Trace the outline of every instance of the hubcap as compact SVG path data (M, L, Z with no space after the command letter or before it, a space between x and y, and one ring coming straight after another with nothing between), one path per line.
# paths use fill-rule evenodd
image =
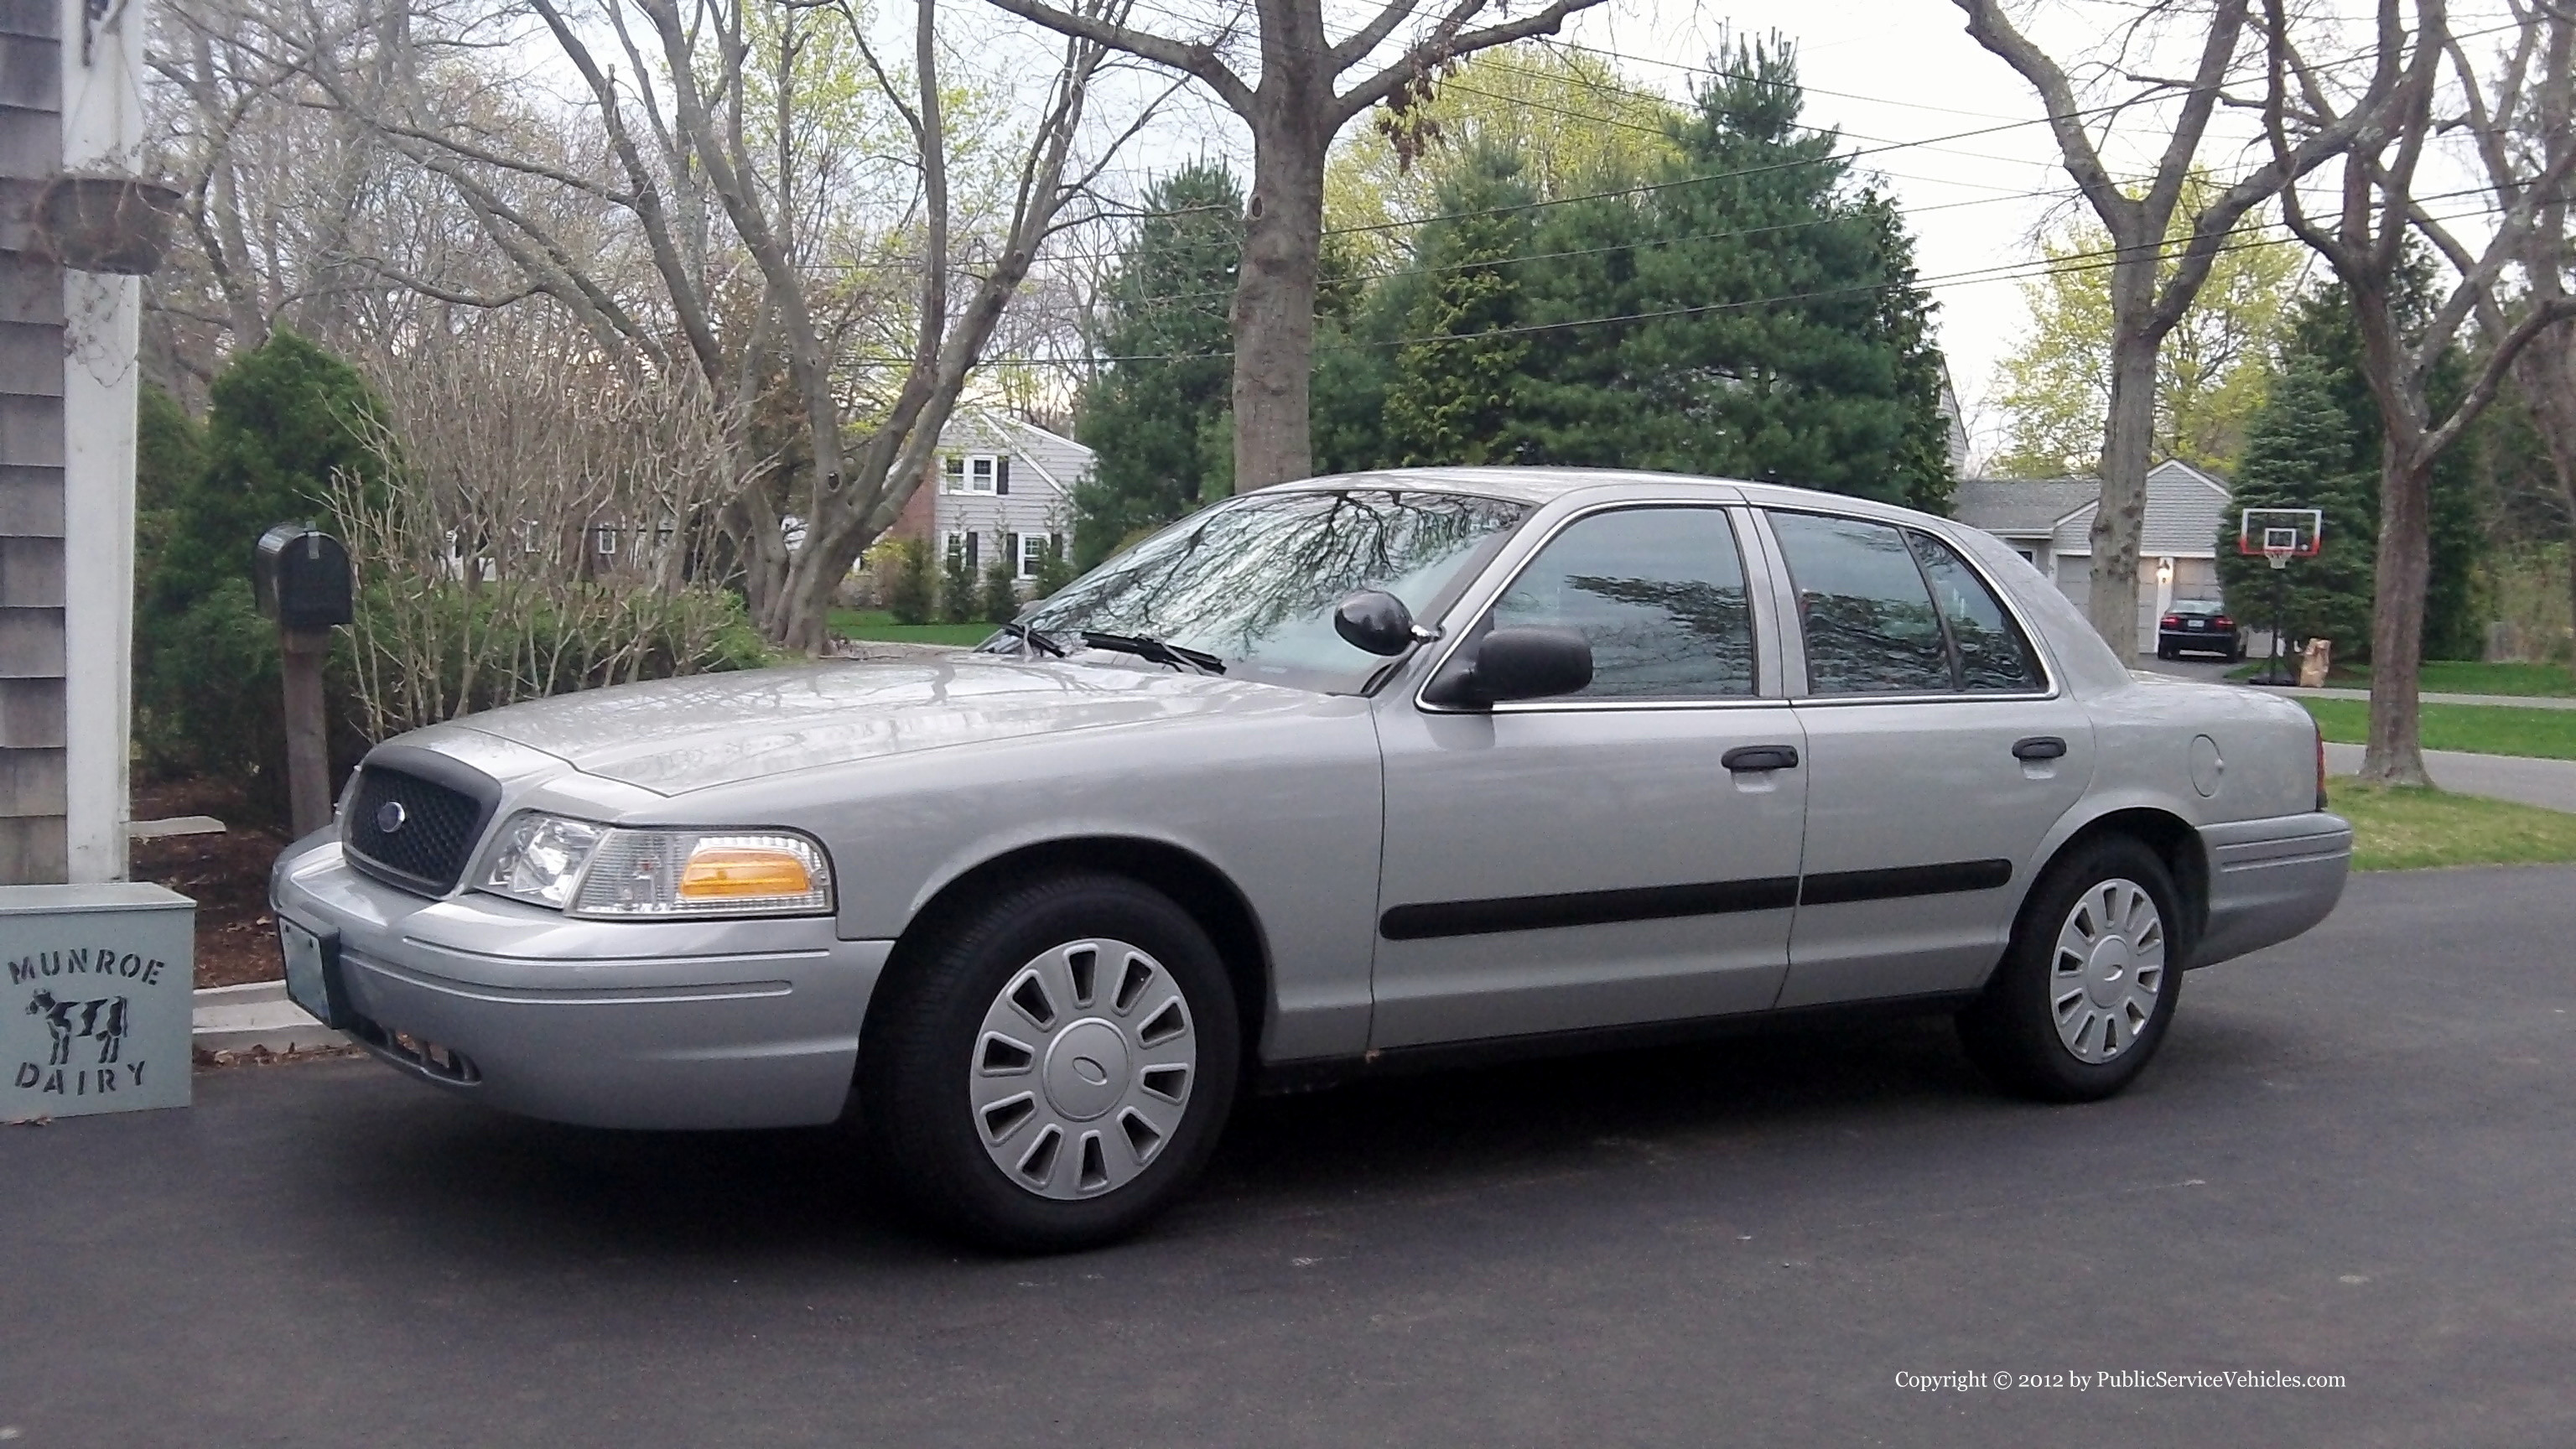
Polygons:
M2070 910L2057 936L2049 982L2052 1015L2062 1043L2079 1060L2096 1064L2111 1061L2133 1046L2154 1014L2165 976L2167 938L2153 896L2137 883L2121 878L2096 883Z
M1187 1003L1169 972L1140 946L1094 937L1066 943L1039 954L1008 980L986 1012L970 1069L970 1101L980 1138L996 1167L1023 1189L1041 1197L1069 1200L1098 1196L1124 1185L1154 1161L1181 1124L1196 1073L1196 1036Z

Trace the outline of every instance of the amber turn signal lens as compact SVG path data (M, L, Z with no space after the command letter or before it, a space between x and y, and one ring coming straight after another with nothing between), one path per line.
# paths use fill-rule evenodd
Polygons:
M788 851L749 847L707 845L692 852L675 890L681 901L705 901L792 897L813 893L815 886L806 862Z

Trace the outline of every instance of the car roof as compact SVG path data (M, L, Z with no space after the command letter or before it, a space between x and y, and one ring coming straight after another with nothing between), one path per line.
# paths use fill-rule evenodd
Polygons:
M1544 467L1439 467L1375 470L1310 479L1278 486L1284 489L1323 491L1360 487L1425 490L1479 495L1538 505L1580 495L1592 501L1610 501L1625 496L1667 498L1700 494L1712 501L1742 501L1766 506L1823 508L1883 518L1892 522L1919 522L1932 517L1919 511L1857 497L1775 484L1655 471L1548 466Z

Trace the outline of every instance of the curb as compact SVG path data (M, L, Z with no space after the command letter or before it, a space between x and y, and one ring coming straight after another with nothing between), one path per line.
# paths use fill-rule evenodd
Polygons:
M288 999L282 980L196 990L193 994L192 1048L198 1052L243 1052L259 1047L275 1053L349 1045L346 1035L327 1028Z

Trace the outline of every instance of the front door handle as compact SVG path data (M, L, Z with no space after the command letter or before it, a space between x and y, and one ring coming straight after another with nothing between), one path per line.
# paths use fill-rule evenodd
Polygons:
M1723 766L1733 772L1756 772L1794 768L1800 760L1797 748L1785 745L1739 747L1728 751L1721 757Z
M2012 747L2012 754L2016 759L2024 761L2038 761L2058 759L2067 754L2067 744L2062 738L2050 736L2035 736L2019 740Z

